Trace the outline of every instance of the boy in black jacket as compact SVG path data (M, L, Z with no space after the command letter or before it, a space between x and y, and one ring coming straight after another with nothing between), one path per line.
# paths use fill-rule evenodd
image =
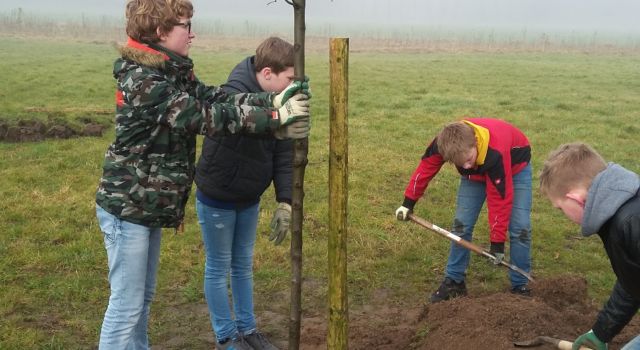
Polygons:
M561 209L570 220L581 225L581 232L585 237L596 233L600 236L617 279L609 299L599 314L591 330L577 338L573 345L573 349L578 349L582 344L597 350L607 349L607 343L625 327L640 307L640 197L638 193L640 186L640 180L637 174L614 163L607 163L594 149L583 143L563 144L550 154L540 175L540 190L550 200L554 207ZM622 350L640 349L640 335L624 346Z
M279 245L284 239L289 229L291 209L293 143L291 139L307 137L309 128L309 118L302 118L292 123L291 127L273 135L250 137L230 135L215 135L204 139L202 152L196 171L196 206L206 251L205 278L205 294L210 312L212 325L218 341L216 349L276 349L257 328L253 307L253 252L259 215L259 204L261 196L273 181L278 205L272 221L270 239ZM259 45L254 56L248 57L237 65L222 88L230 94L253 92L280 92L292 82L294 75L294 54L293 45L279 38L271 37ZM227 279L230 274L231 278L233 313L228 298Z

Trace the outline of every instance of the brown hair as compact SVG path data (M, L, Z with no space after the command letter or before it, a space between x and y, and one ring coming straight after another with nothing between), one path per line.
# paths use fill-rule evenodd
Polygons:
M548 197L557 198L563 196L578 187L589 188L594 177L606 168L607 164L603 157L587 144L581 143L568 143L560 146L555 150L551 152L545 161L543 168L540 174L540 192Z
M171 31L175 24L179 22L180 17L192 18L193 14L193 6L190 0L129 0L126 6L125 14L127 19L126 28L126 32L128 36L137 41L151 43L157 43L160 39L157 33L157 27L163 33L167 33Z
M436 143L439 152L442 156L444 161L451 162L455 164L458 159L466 155L467 152L472 148L476 146L476 141L475 134L472 127L461 121L448 124L441 130L437 136Z
M275 74L278 74L290 67L294 67L294 46L282 39L277 37L270 37L266 39L257 47L254 65L257 73L268 66Z

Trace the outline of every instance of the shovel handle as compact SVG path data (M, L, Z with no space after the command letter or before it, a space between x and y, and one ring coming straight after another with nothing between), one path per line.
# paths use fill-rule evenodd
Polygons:
M540 336L529 340L514 342L514 345L519 348L522 347L527 348L540 346L544 344L548 344L552 345L556 348L562 350L572 350L573 343L572 342L555 338L546 336ZM584 346L580 346L579 350L591 350L593 349Z
M563 350L572 350L573 343L569 341L561 340L559 340L557 346L558 349ZM592 350L591 348L583 346L580 346L579 350Z
M434 224L411 213L406 217L410 220L441 235L459 245L478 254L491 259L496 259L493 255L480 247ZM504 261L500 264L521 274L529 280L533 282L533 279L530 274L515 266Z
M408 216L409 219L414 222L441 235L450 240L478 254L483 255L488 254L480 247L470 242L465 240L458 236L426 220L416 216L411 213Z

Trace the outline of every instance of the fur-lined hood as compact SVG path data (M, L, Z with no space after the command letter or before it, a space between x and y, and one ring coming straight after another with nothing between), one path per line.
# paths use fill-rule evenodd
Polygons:
M165 68L165 62L169 59L168 55L147 45L139 42L129 37L127 43L123 45L116 45L117 50L119 51L123 59L134 61L142 65L154 68L161 69Z

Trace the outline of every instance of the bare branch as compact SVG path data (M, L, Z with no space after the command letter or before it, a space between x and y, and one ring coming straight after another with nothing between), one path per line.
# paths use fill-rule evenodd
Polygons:
M290 5L295 7L296 6L293 2L292 0L283 0ZM267 6L273 4L273 3L277 3L277 0L272 0L267 3Z

